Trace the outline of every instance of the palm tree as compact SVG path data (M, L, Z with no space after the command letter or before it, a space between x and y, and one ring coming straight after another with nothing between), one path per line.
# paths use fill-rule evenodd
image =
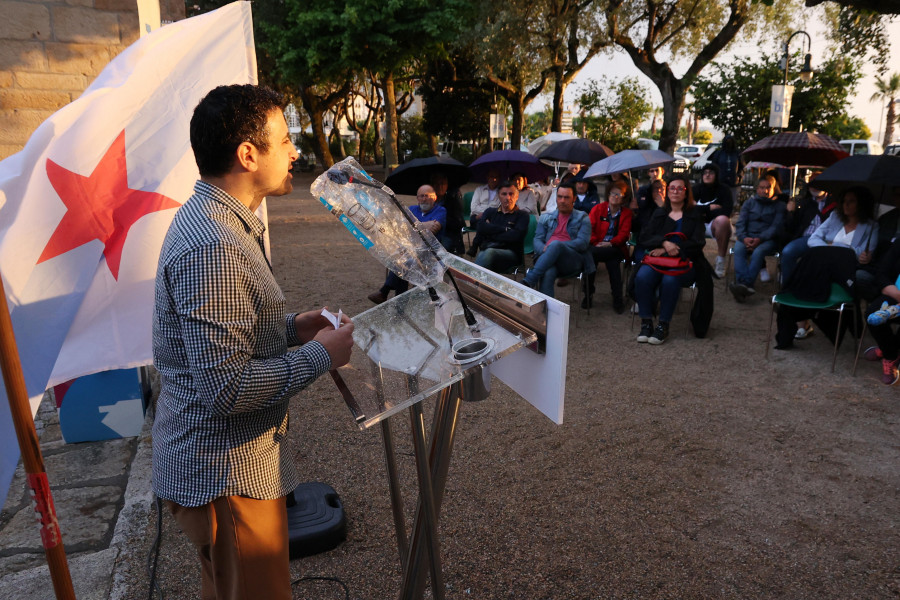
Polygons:
M876 77L876 90L869 101L887 100L888 103L883 145L886 147L892 143L893 137L893 130L895 118L895 100L900 94L900 73L894 73L886 78Z

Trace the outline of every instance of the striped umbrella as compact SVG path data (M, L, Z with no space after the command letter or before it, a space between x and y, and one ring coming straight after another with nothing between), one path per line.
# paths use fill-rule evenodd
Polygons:
M805 132L784 132L772 135L753 144L741 154L746 161L763 161L781 164L787 166L804 165L829 166L850 155L839 143L828 135Z

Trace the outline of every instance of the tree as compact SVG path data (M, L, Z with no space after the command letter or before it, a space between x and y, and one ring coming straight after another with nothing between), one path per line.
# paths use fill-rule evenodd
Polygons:
M837 140L846 139L866 139L870 138L872 134L870 130L863 120L857 117L851 117L845 114L833 120L824 127L820 132L828 135Z
M768 125L772 83L783 82L784 72L778 65L779 55L769 55L757 61L742 57L726 65L713 63L713 74L698 79L692 90L697 115L710 122L717 128L734 135L739 146L744 147L772 133ZM795 87L788 129L798 131L801 127L811 130L824 131L829 124L837 120L845 119L849 96L861 76L859 69L853 64L833 56L823 64L809 83L789 80Z
M426 133L435 136L439 135L451 141L475 140L486 138L489 126L488 116L491 106L493 94L485 88L484 83L478 76L473 50L457 49L449 57L432 60L423 77L418 92L424 103L423 126Z
M627 53L639 70L653 81L663 98L663 123L660 139L660 149L672 151L675 145L677 132L683 113L686 94L704 67L737 36L738 32L747 25L766 22L771 30L790 25L795 7L787 0L777 0L774 7L755 4L750 0L686 0L678 2L660 2L656 0L610 0L607 16L607 32L612 42ZM676 76L668 62L662 62L657 54L666 52L675 58L692 58L689 66L681 77ZM752 26L748 33L755 31Z
M871 11L875 13L896 15L900 13L900 0L805 0L806 7L814 7L829 1L844 7ZM772 0L767 0L770 4Z
M712 132L705 130L699 130L693 137L693 141L698 144L708 144L712 142Z
M900 73L894 73L887 77L876 77L876 92L871 96L870 101L887 100L887 114L885 120L884 140L882 144L886 147L892 143L895 117L895 101L900 94Z
M552 113L548 106L539 111L526 115L523 130L523 135L529 142L550 132Z
M599 81L591 79L582 88L578 103L582 111L582 121L588 138L602 143L615 150L629 148L633 143L634 132L652 110L652 105L647 99L647 91L636 78L627 78L616 82L609 80L604 76Z

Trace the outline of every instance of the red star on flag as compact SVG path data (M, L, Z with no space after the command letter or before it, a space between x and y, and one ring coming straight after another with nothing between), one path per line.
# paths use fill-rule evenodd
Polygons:
M73 172L47 158L46 165L48 178L67 210L38 259L38 264L55 257L96 239L103 242L107 266L117 281L123 247L130 227L142 217L153 212L180 207L179 203L158 193L131 189L128 185L124 130L116 137L89 177Z

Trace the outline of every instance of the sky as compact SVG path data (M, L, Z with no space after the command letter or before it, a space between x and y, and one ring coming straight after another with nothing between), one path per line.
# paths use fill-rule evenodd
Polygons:
M662 106L662 99L652 81L637 70L628 56L623 51L616 51L610 55L597 56L579 73L567 89L565 97L567 102L573 105L581 87L590 79L596 79L603 75L617 79L637 76L651 92L651 101L658 106ZM862 118L872 132L872 139L881 142L883 137L883 116L887 110L882 110L883 102L870 102L869 99L875 91L875 74L871 65L866 65L865 75L847 110L851 115ZM824 61L828 53L828 44L824 36L824 27L812 14L805 28L812 38L812 63L813 69ZM888 73L900 72L900 17L888 26L888 36L892 43L892 55L888 68ZM760 51L755 44L738 44L716 58L716 62L727 62L730 57L752 57ZM791 40L791 52L801 50L807 38L801 35ZM529 112L540 110L549 104L549 98L540 97L529 108ZM774 47L768 43L765 48L767 53L780 52L782 41ZM675 63L674 71L680 76L686 69L687 64ZM701 120L700 129L714 130L710 125ZM721 133L714 131L714 140L721 138ZM900 133L895 125L896 137L900 137ZM705 68L700 74L706 73Z

